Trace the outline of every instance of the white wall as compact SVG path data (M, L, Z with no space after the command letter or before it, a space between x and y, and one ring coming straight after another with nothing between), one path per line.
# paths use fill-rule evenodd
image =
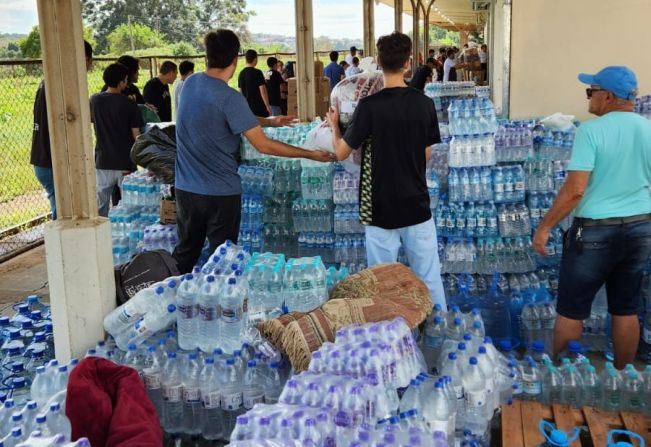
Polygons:
M523 118L548 115L557 112L573 114L582 119L588 118L585 86L578 82L577 74L581 72L593 73L608 65L627 65L637 73L640 94L651 94L651 58L648 53L647 34L651 16L651 0L512 0L512 15L510 113L511 118Z

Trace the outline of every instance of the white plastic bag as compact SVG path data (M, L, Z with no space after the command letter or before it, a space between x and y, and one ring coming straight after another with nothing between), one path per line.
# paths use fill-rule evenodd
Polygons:
M309 132L306 138L304 148L308 150L321 150L335 153L333 141L332 129L327 122L324 121ZM360 155L360 150L355 150L348 158L340 162L349 173L359 173L360 169L359 165L360 163L355 156Z
M383 77L382 73L376 72L364 72L340 81L334 88L331 93L331 105L337 108L340 114L339 121L343 132L346 128L352 117L355 109L359 101L363 98L378 92L383 88Z
M564 131L570 130L576 127L572 124L576 116L570 115L565 115L559 112L554 114L540 120L540 123L544 125L547 128L556 129Z

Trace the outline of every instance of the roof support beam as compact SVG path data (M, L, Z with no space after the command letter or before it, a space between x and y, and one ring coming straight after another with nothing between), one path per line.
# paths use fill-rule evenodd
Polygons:
M316 102L314 60L313 11L312 0L295 0L296 44L297 42L297 73L298 112L300 121L311 121L316 116Z
M42 47L49 129L57 204L58 219L45 227L46 258L52 310L56 357L64 362L74 356L79 357L98 340L104 338L102 319L115 305L115 289L111 251L111 229L108 219L98 217L95 186L95 166L90 132L91 128L80 0L37 0L39 27Z
M403 15L403 0L394 0L394 27L395 31L402 32L403 30L402 13Z
M376 52L375 47L374 16L374 4L375 0L363 0L363 17L364 39L364 57L375 57Z
M412 33L413 37L412 41L412 77L419 63L420 43L420 16L421 6L422 0L410 0L412 8L413 29Z
M426 61L429 49L429 45L430 19L430 15L432 7L434 4L435 0L425 0L421 3L421 7L423 14L423 23L424 27L423 34L423 59Z

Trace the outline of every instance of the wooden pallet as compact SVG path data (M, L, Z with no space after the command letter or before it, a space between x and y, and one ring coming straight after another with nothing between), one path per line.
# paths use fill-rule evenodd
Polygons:
M554 423L559 430L568 431L576 427L587 427L587 435L572 443L572 447L605 447L609 429L622 429L634 432L642 436L647 446L651 446L651 417L638 413L623 412L617 413L603 411L590 407L585 407L581 409L574 409L566 405L555 404L550 406L543 405L537 402L515 400L512 405L502 407L501 421L502 447L534 447L540 445L544 440L539 431L538 425L541 418ZM639 447L635 441L634 446Z

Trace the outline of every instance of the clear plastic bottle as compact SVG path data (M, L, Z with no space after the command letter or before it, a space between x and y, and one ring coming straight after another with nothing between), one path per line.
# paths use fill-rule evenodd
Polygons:
M455 430L456 410L451 404L445 393L443 382L439 381L434 386L433 393L428 396L424 403L423 412L423 418L428 425L431 431L440 431L446 433L449 439L453 439Z
M587 406L596 407L600 405L603 399L603 392L600 381L599 376L597 375L595 367L591 365L587 365L583 373L584 389L584 405Z
M645 403L643 400L644 384L636 371L630 371L630 370L625 373L624 384L625 396L626 398L624 407L629 411L636 412L642 412Z
M200 376L201 396L202 405L201 414L201 433L204 438L210 440L216 440L223 436L225 436L223 432L223 414L221 409L220 394L218 371L213 357L206 357L205 364Z
M228 278L228 284L224 287L220 302L221 312L219 323L220 345L224 352L231 353L238 349L241 344L241 335L243 318L245 294L235 278Z
M465 399L465 426L473 435L482 436L487 432L487 412L485 407L488 403L485 382L485 378L480 369L476 357L470 357L468 364L464 371L463 380L463 384Z
M158 357L156 354L157 346L149 346L142 370L142 375L147 393L159 416L162 424L163 421L164 410L161 377L163 371Z
M47 422L50 432L53 433L61 434L65 436L66 441L71 441L71 426L70 422L61 409L60 404L58 403L54 403L50 405L49 410L47 414Z
M200 370L197 353L189 352L187 363L181 372L182 376L183 393L182 391L184 421L183 425L184 429L184 433L194 435L201 433L200 421L201 413L201 395L199 378Z
M279 372L279 363L273 361L270 365L268 374L266 380L266 384L264 389L265 393L264 399L267 404L274 404L278 402L280 394L282 391L283 386L281 378Z
M219 297L220 289L219 284L212 275L208 275L203 285L199 291L197 300L198 310L198 325L199 339L198 346L201 351L207 353L212 353L214 349L218 347L220 338L219 329Z
M564 403L575 408L581 408L583 401L583 395L584 385L583 380L580 374L573 365L569 364L563 372L562 399Z
M255 360L250 360L248 363L243 382L243 405L246 410L250 410L257 404L264 402L265 388L264 378L261 374L257 364Z
M603 403L602 404L603 408L609 411L619 411L624 405L624 385L617 371L613 368L606 367L602 374Z
M141 290L124 304L120 306L107 315L104 320L104 329L111 335L116 336L128 329L148 311L157 298L164 294L164 288L147 288Z
M178 314L177 319L178 341L179 348L188 351L198 348L198 330L197 305L197 282L192 274L187 274L179 286L176 297Z
M221 400L224 419L224 432L228 433L233 430L237 417L243 413L243 407L242 384L237 372L234 359L230 358L225 360L225 368L224 373L221 378L221 383L222 393Z
M184 427L184 414L183 391L182 376L180 370L176 352L173 351L168 353L166 362L163 369L161 377L162 390L164 406L164 422L163 426L165 431L172 434L182 432Z

